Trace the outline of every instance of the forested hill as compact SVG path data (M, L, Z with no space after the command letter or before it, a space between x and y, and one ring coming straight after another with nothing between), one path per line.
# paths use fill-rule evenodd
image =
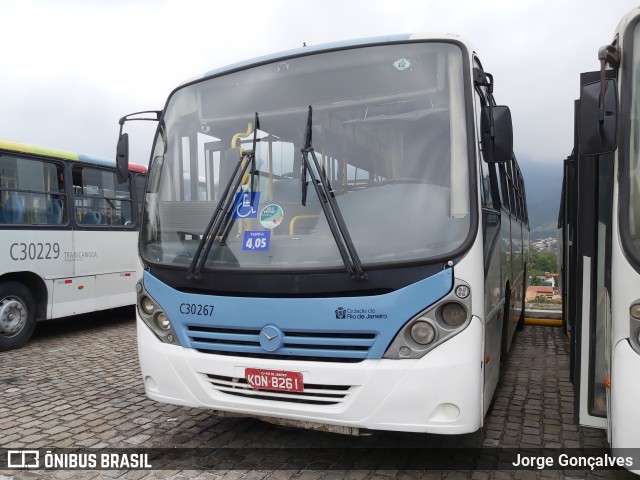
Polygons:
M524 157L519 157L518 160L524 179L526 191L531 230L531 240L534 241L538 239L557 236L557 226L563 175L563 159L559 159L555 162L549 163L543 163Z

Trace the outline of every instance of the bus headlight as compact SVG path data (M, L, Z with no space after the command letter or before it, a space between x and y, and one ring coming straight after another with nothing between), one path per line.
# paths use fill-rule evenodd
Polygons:
M416 359L424 357L427 353L460 333L471 323L472 313L472 293L469 284L459 279L455 279L449 293L413 316L403 325L385 351L383 358L394 359Z
M143 296L140 300L140 307L141 309L145 314L150 316L156 308L156 306L152 300L148 297L147 296Z
M171 327L171 324L168 317L167 316L164 312L160 312L156 315L155 319L155 323L157 327L164 331L169 331Z
M440 311L440 315L443 321L448 325L452 327L457 327L461 325L466 321L467 317L467 311L465 307L461 304L457 302L448 302L442 306Z
M640 300L635 300L629 308L630 319L630 343L632 348L640 355Z
M137 306L139 317L161 342L171 344L180 344L177 334L173 327L170 319L163 309L152 297L146 290L141 281L136 289L137 293Z
M417 343L421 345L427 345L433 342L436 336L436 331L432 324L422 320L418 320L411 326L410 333L412 339Z

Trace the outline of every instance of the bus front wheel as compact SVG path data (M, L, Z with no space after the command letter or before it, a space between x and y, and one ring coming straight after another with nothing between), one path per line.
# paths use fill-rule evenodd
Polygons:
M4 351L18 348L26 344L34 332L36 324L35 299L30 290L22 284L17 282L7 282L0 285L0 351Z

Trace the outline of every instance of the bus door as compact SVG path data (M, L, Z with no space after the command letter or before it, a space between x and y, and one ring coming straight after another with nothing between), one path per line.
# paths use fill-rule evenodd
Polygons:
M609 340L611 324L610 287L611 242L614 160L614 154L584 156L580 152L577 140L573 155L566 160L565 170L563 207L565 217L563 233L567 241L563 272L572 274L570 278L565 276L564 286L574 284L565 294L565 309L571 341L571 378L574 388L574 419L581 425L607 429L610 361ZM600 71L581 74L581 86L599 81ZM579 101L576 101L576 137L577 139Z
M130 183L118 184L115 171L87 165L76 165L72 166L74 212L76 227L73 233L73 254L74 278L60 279L68 284L53 288L57 298L55 316L74 314L117 307L135 303L135 273L137 234L135 227L134 207Z

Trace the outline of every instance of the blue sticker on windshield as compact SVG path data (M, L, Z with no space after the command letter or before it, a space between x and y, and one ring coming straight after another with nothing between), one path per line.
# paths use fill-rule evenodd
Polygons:
M248 251L263 251L268 250L270 241L270 233L272 232L268 231L245 231L244 234L242 249Z
M235 197L233 211L233 218L256 218L257 216L260 197L260 192L238 192Z

